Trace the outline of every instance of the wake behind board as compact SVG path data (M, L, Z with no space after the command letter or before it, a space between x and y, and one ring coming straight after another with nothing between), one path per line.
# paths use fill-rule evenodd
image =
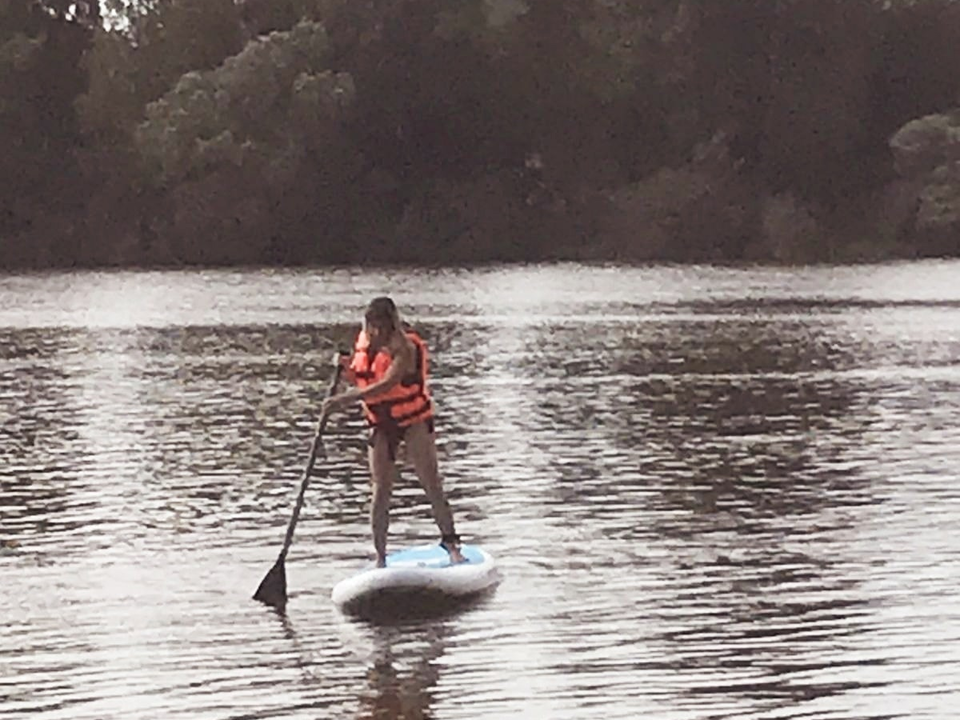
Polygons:
M389 554L384 568L368 567L338 583L333 589L331 599L344 614L358 616L421 617L441 613L467 605L493 590L499 582L499 575L494 558L480 547L473 545L461 545L461 552L467 562L451 564L448 553L438 544L411 547Z

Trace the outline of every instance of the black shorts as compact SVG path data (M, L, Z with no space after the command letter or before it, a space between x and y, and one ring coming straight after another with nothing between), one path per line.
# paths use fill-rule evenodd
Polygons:
M396 423L388 422L380 422L370 428L368 440L368 446L372 448L375 445L378 435L385 435L387 440L389 457L392 461L396 460L397 451L402 440L403 440L407 427L400 427ZM435 430L434 419L432 416L423 421L426 425L428 432L432 434Z

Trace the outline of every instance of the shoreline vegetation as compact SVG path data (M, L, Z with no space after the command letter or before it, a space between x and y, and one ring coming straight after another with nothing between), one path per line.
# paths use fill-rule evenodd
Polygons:
M73 3L60 0L0 0L0 195L0 268L475 264L540 261L807 264L960 256L960 2L952 0L753 0L705 3L684 0L319 0L158 0L148 3Z

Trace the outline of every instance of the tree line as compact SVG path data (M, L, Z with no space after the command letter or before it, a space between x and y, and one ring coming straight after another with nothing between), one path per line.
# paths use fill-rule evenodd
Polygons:
M685 0L403 0L0 0L0 267L375 263L462 263L553 259L700 262L817 262L960 255L960 3L950 0L734 0L717 4Z

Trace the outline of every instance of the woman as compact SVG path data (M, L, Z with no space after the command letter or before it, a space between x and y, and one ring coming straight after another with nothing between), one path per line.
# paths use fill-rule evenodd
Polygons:
M426 345L417 334L402 323L394 302L389 297L376 297L368 306L352 357L337 358L349 380L357 386L324 401L323 417L353 402L360 401L370 428L368 456L372 485L371 523L377 566L385 566L390 493L396 474L396 453L401 441L405 442L406 452L425 491L441 534L441 543L454 563L464 561L450 508L445 496L439 474L434 434L433 405L427 390L428 361Z

